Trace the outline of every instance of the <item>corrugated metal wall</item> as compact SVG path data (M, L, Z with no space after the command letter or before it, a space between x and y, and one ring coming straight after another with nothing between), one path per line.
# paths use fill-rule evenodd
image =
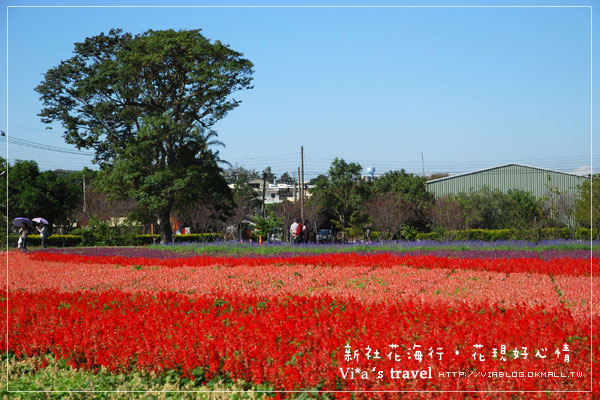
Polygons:
M530 192L538 198L543 197L552 188L556 188L561 193L568 193L574 196L578 195L578 188L587 178L579 176L514 164L508 165L440 179L427 182L427 190L437 197L464 192L477 191L486 186L493 190L497 189L505 193L510 189L517 189Z

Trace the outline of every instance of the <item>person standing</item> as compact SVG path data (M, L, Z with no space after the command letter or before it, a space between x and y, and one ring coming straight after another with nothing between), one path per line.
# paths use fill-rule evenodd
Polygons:
M298 224L295 220L291 225L290 228L290 235L291 241L296 242L296 235Z
M26 252L27 250L27 246L28 230L26 225L23 225L19 230L21 241L21 248L23 252Z
M40 234L41 240L42 249L46 249L46 242L48 235L48 226L43 224L38 224L37 229Z

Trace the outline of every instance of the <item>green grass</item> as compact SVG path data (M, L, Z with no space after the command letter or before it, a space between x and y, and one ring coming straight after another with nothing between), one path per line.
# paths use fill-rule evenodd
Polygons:
M495 244L491 241L489 245L481 245L479 241L472 244L465 242L432 244L431 242L420 245L414 242L383 243L340 245L291 245L283 244L258 246L258 244L222 242L212 243L197 243L177 245L151 245L147 248L164 249L182 252L194 252L200 254L233 256L254 255L276 255L284 253L307 254L341 253L360 252L368 253L377 252L392 252L442 250L464 251L469 250L521 250L532 251L555 250L590 250L589 243L572 241L572 242L556 244L523 245L524 242L509 244ZM600 244L593 244L593 250L600 250Z
M184 397L194 399L265 399L271 389L265 386L256 386L241 381L231 382L226 379L215 379L209 382L202 382L182 379L174 370L160 376L138 372L124 374L115 374L101 368L97 373L75 369L69 366L63 361L56 361L51 355L46 358L50 363L44 368L37 367L43 358L39 357L18 360L13 356L2 356L2 370L6 371L8 366L9 373L7 390L5 373L1 374L0 398L37 399L112 399L119 398L152 399L174 399Z

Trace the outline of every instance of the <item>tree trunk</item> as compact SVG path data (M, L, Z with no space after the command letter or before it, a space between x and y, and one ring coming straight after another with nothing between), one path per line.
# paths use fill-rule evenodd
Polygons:
M173 234L171 225L170 220L170 209L166 209L159 212L160 223L161 233L161 245L165 245L173 242Z

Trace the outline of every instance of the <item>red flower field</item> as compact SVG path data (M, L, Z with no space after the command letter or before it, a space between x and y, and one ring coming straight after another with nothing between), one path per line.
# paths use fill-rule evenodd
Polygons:
M2 324L8 323L8 351L21 358L50 354L76 367L94 371L102 366L116 372L135 370L162 373L173 369L182 375L206 381L220 375L257 384L264 383L290 397L293 391L317 389L345 399L353 390L358 397L373 398L373 391L431 392L450 398L463 391L476 396L530 397L581 398L600 389L590 373L600 376L596 360L592 361L599 348L590 328L600 322L598 287L590 272L598 260L563 259L470 259L384 254L335 254L295 257L195 257L168 259L88 256L37 252L29 255L10 252L8 267L8 299L4 298Z

